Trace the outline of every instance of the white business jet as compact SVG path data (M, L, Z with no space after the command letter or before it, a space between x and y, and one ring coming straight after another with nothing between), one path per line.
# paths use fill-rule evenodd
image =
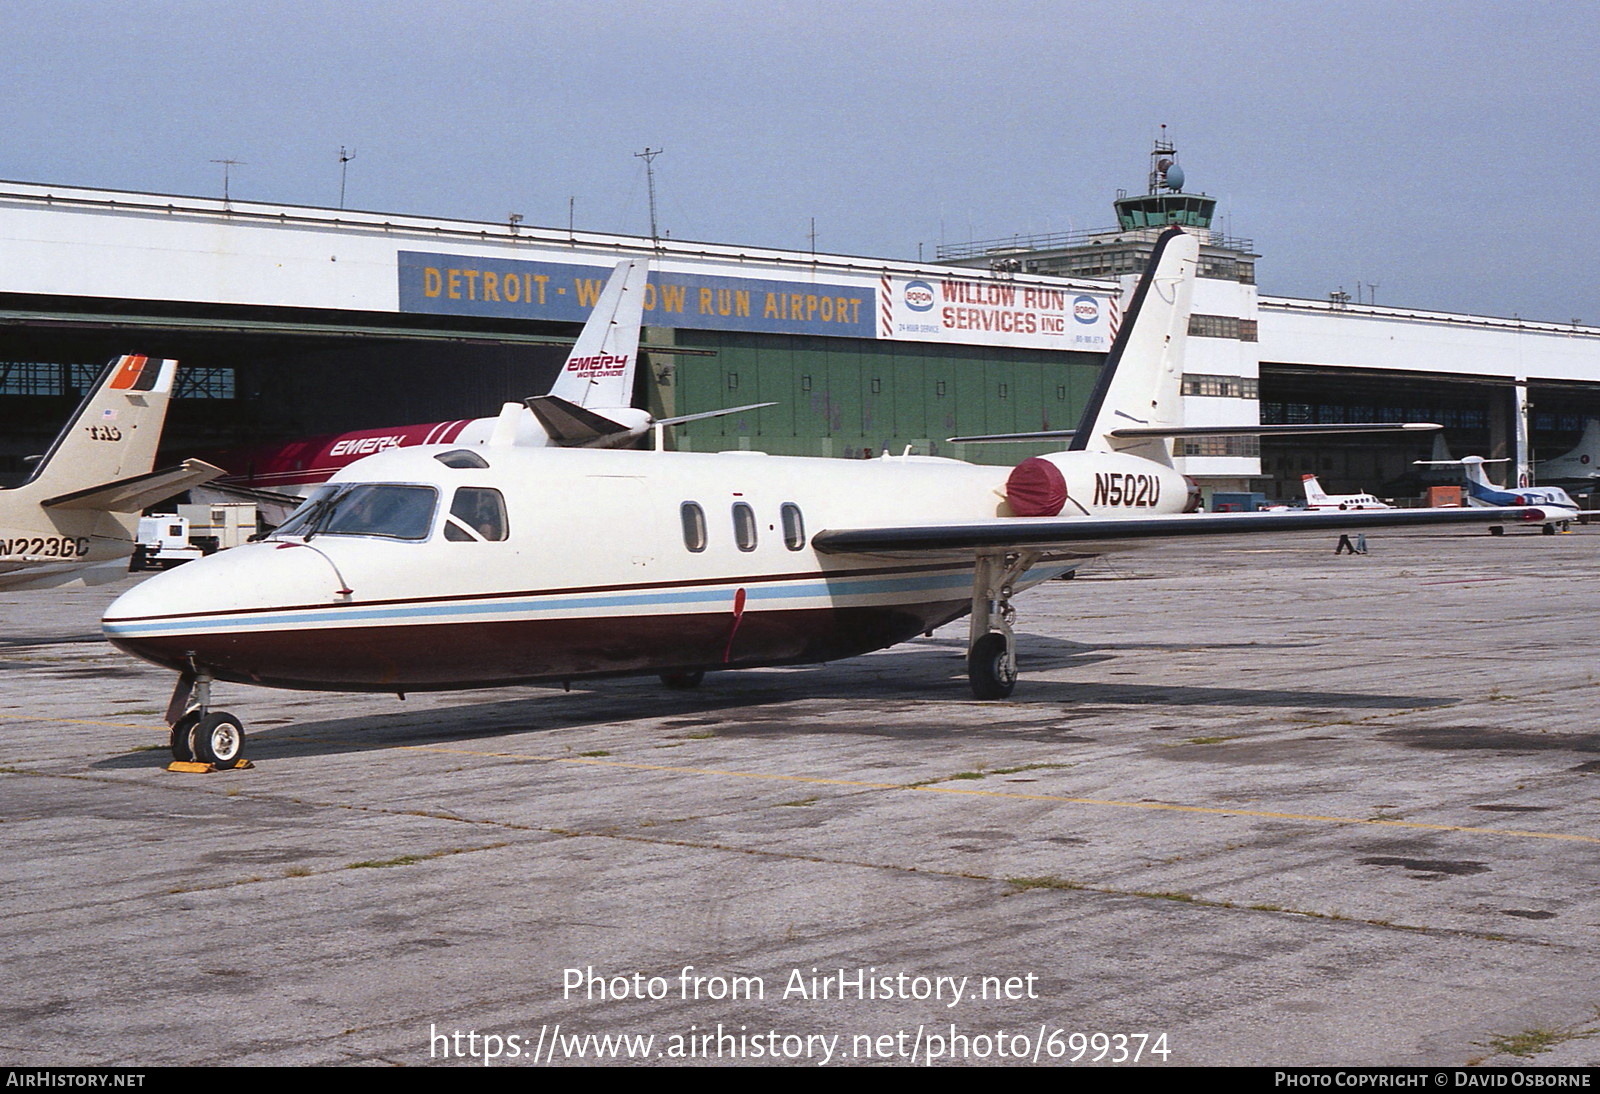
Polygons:
M376 428L270 443L208 455L228 470L218 487L268 491L303 498L337 472L364 457L392 448L428 444L479 446L513 427L515 443L522 445L599 448L629 447L656 428L770 406L763 403L659 420L632 404L648 265L643 258L618 262L548 393L528 398L508 426L507 415Z
M979 698L1004 698L1015 684L1012 597L1104 550L1170 536L1315 531L1521 518L1517 511L1429 510L1295 514L1190 514L1191 484L1171 465L1167 436L1241 431L1179 426L1182 347L1198 253L1196 238L1174 228L1160 238L1070 448L1007 468L910 455L858 461L761 455L535 448L514 444L518 404L508 404L498 435L481 447L434 445L391 449L337 474L269 538L157 575L111 604L102 625L116 647L180 673L168 712L174 754L228 767L242 754L244 732L237 717L210 707L214 680L301 689L406 692L654 673L671 685L693 685L706 670L828 661L890 646L970 613L969 677Z
M23 484L0 492L0 591L103 583L125 576L141 510L223 473L220 469L194 459L158 473L152 468L177 369L177 362L130 354L113 361L101 372L74 414Z

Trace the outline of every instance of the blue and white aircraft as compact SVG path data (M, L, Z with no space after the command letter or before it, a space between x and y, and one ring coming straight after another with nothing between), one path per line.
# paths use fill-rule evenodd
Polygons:
M1563 488L1555 487L1501 487L1489 481L1484 467L1489 462L1510 462L1504 459L1490 460L1476 456L1467 456L1459 460L1441 461L1416 461L1418 465L1461 466L1463 493L1469 507L1484 508L1513 508L1535 506L1544 511L1543 532L1548 535L1569 531L1571 523L1583 512ZM1494 525L1489 530L1498 535L1504 529Z

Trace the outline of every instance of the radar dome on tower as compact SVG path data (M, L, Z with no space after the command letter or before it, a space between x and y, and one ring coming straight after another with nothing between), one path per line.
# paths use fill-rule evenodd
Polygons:
M1156 140L1151 154L1148 191L1145 195L1133 197L1123 196L1114 201L1119 227L1123 229L1160 228L1173 225L1210 229L1217 200L1206 195L1184 193L1185 173L1177 162L1175 145L1166 138L1166 127L1162 126L1162 137Z

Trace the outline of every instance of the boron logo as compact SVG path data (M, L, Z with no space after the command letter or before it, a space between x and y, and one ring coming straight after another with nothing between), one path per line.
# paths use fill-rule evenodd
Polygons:
M926 312L933 308L935 300L934 291L928 283L920 280L909 282L905 289L904 297L907 307L916 312Z
M1085 324L1092 324L1097 320L1099 313L1099 306L1097 301L1093 296L1083 295L1075 298L1072 305L1073 315L1076 321Z

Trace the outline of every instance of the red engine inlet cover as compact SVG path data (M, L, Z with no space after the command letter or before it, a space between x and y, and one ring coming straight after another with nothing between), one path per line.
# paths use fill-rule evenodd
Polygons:
M1014 468L1007 480L1006 495L1013 514L1020 517L1042 517L1059 515L1065 503L1068 493L1064 478L1059 468L1053 462L1037 457L1031 457Z

